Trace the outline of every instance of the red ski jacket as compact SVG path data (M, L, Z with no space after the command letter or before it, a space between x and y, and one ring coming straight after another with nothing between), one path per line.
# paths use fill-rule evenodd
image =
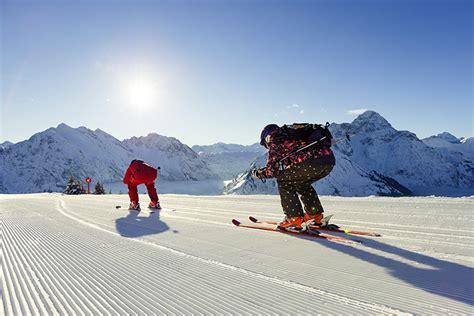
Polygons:
M146 163L141 160L133 160L127 170L123 179L123 182L128 185L132 185L147 184L153 183L157 177L158 172L157 169Z

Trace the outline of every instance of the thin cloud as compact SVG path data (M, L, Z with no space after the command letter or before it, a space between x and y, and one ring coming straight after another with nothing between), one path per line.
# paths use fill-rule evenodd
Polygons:
M362 114L367 111L368 111L368 109L362 108L360 109L353 109L348 111L347 114L350 115L358 115Z
M284 106L286 107L273 115L276 117L286 117L290 115L294 115L297 113L301 115L302 115L306 112L301 107L299 104L294 103L294 104Z

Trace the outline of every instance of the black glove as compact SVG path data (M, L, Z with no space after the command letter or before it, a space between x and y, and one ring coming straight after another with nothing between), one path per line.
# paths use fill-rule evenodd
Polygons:
M260 179L263 179L263 170L261 169L254 169L251 171L252 177Z

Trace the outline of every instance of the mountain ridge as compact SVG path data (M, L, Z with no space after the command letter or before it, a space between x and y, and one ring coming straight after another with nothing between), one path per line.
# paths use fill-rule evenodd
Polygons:
M316 186L322 194L341 195L357 195L364 196L372 194L381 195L406 195L410 192L415 195L474 195L474 164L467 153L450 151L443 148L437 148L431 147L418 138L415 134L408 131L398 131L386 120L379 114L373 111L367 111L354 119L352 123L330 124L330 130L334 138L334 144L332 148L335 154L337 163L334 169L330 175L318 182ZM228 194L275 193L275 185L270 181L265 184L256 183L249 176L251 168L265 166L265 158L259 157L250 168L230 182L225 189ZM351 185L350 183L360 183L363 187ZM345 137L350 134L350 141ZM347 191L348 186L351 190Z
M0 193L23 193L53 191L62 191L68 178L72 176L79 179L90 177L95 181L106 182L120 182L123 175L131 160L141 156L152 164L161 166L164 170L160 173L159 177L165 180L193 180L218 179L217 175L213 173L202 159L187 146L175 139L166 137L160 138L156 134L121 141L103 131L94 131L84 127L73 128L61 122L56 128L49 128L42 132L36 133L27 140L0 150ZM160 146L156 146L158 137ZM156 144L150 148L149 143Z
M92 130L82 126L74 128L62 122L56 128L52 127L33 135L27 140L15 144L7 142L0 150L0 193L18 193L52 191L62 191L69 175L82 179L89 176L104 183L121 181L122 174L132 159L139 158L161 167L159 179L170 181L230 180L225 190L226 194L276 193L276 187L269 180L267 186L256 183L248 177L251 166L264 165L265 149L258 144L246 145L218 143L211 145L189 147L173 137L165 136L152 132L145 136L133 137L121 141L101 129ZM332 123L330 128L335 140L333 148L339 163L330 176L318 183L318 190L324 194L339 195L437 195L472 195L474 185L473 138L458 138L446 132L422 140L409 131L398 131L377 112L367 111L356 118L350 123ZM351 136L351 142L346 139L347 133Z

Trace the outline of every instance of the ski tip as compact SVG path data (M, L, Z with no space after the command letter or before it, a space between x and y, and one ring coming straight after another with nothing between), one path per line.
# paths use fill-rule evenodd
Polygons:
M235 219L233 219L232 222L234 225L239 226L240 226L241 223Z
M255 217L251 216L249 216L249 220L255 223L259 222L258 221Z

